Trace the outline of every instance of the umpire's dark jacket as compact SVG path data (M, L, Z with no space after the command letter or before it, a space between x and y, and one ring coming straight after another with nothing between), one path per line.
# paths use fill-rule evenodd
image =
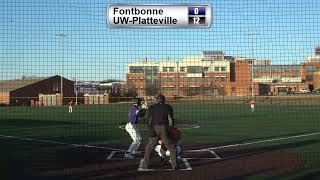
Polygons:
M158 103L149 107L146 115L146 119L150 128L151 132L150 133L150 137L155 136L153 129L154 125L165 125L169 127L174 126L173 110L171 106L169 104L163 103Z

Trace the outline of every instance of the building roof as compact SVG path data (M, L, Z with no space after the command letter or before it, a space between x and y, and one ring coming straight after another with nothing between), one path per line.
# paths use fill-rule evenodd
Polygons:
M306 59L307 62L320 62L320 56L318 55L314 55L316 56L307 56Z
M156 62L152 60L139 60L139 61L132 63L128 64L127 67L134 66L158 66L160 65Z
M224 55L224 52L220 50L221 51L203 51L203 54L220 54Z
M0 92L9 92L13 90L18 89L25 86L36 83L37 82L41 81L48 78L49 77L35 77L31 78L24 79L12 80L0 80Z

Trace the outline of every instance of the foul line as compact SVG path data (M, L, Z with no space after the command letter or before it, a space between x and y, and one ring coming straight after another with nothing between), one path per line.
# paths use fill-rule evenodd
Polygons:
M257 141L245 143L241 143L229 145L214 147L210 148L206 148L197 150L188 150L188 152L198 152L214 150L219 149L234 147L243 146L251 145L256 144L268 142L272 142L277 141L291 139L304 137L318 135L320 134L320 132L316 132L314 133L305 134L299 135L286 137L278 138L269 139Z
M113 156L117 151L112 151L107 158L107 159L111 159Z
M186 127L179 127L179 129L189 130L190 129L196 129L201 127L199 125L195 125L183 124L184 126L188 126ZM121 125L120 124L119 129L125 129L125 125ZM139 130L148 130L150 129L143 128L139 128Z
M216 154L218 153L216 153L212 150L210 150L210 153L214 155L216 158L214 159L221 159L221 157Z
M221 146L216 147L206 148L195 150L185 150L185 152L200 152L214 150L226 148L235 147L245 146L250 145L268 142L271 142L283 140L292 139L304 137L319 135L320 133L320 132L316 132L314 133L305 134L299 135L286 137L269 139L251 142L234 144ZM93 148L109 150L116 151L126 151L126 150L114 148L99 146L83 144L64 143L64 142L53 141L37 139L20 137L15 136L1 135L0 136L0 137L5 138L15 139L22 140L39 142L46 143L63 145L67 145L76 147Z

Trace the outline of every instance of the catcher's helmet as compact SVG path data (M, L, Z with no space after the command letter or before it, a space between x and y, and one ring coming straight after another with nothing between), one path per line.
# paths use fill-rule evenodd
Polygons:
M155 98L156 103L165 103L165 96L161 94L158 94Z

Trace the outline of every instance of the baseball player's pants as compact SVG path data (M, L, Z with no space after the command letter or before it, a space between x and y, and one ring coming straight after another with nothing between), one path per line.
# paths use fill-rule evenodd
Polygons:
M137 127L136 126L136 125L129 123L127 123L125 127L126 130L129 134L133 141L130 146L128 150L129 153L131 154L135 154L137 150L138 149L141 142L141 138L142 139L139 131Z
M253 104L251 104L251 110L254 111L255 105Z
M72 106L69 106L69 113L72 113Z
M155 149L155 150L160 157L170 156L170 151L168 150L164 150L161 146L160 144L156 146ZM181 146L177 145L175 145L176 153L176 155L177 157L181 155L182 154L182 150Z

